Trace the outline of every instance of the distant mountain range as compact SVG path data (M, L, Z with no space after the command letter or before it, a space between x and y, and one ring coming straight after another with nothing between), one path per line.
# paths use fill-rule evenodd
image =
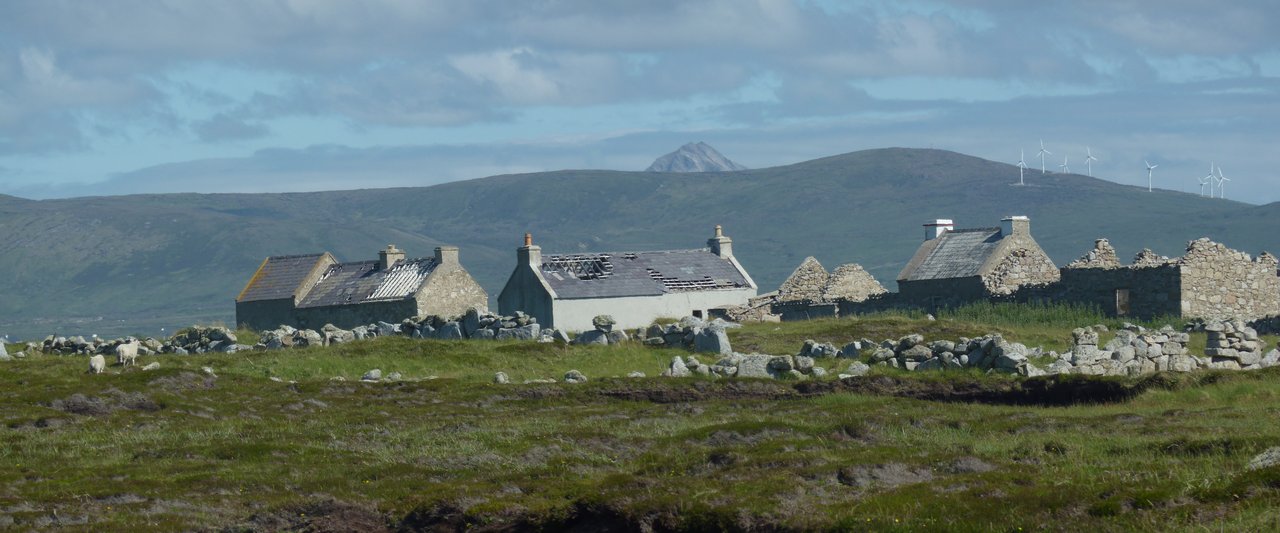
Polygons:
M764 291L773 290L809 254L830 268L845 262L859 262L890 290L896 290L894 277L922 240L924 221L952 217L959 227L996 226L1005 214L1030 215L1033 235L1060 266L1088 251L1097 237L1109 237L1124 259L1146 246L1164 255L1181 255L1187 241L1204 235L1246 252L1280 251L1280 235L1267 222L1280 213L1280 203L1257 206L1163 190L1152 191L1073 174L1028 174L1026 186L1018 186L1018 167L940 150L890 148L862 151L773 168L696 174L573 170L492 177L427 187L286 194L182 194L99 197L36 201L0 195L0 333L25 338L56 332L109 335L158 332L159 328L233 320L233 300L265 256L330 250L343 260L375 259L377 250L392 242L412 256L428 256L441 243L460 245L462 262L495 298L515 262L515 250L528 230L546 253L701 248L717 223L735 240L734 252Z
M679 172L686 173L709 172L718 172L747 170L747 168L730 160L709 145L703 142L685 144L675 151L660 157L645 170L649 172Z

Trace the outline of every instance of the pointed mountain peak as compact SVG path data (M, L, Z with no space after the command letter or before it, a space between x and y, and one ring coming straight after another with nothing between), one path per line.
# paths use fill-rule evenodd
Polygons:
M703 142L686 144L675 151L659 158L646 170L652 172L715 172L741 170L747 170L744 166L738 164L725 157L709 145Z

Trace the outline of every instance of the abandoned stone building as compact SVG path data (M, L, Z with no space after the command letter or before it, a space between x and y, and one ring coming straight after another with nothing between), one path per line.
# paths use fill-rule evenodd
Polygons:
M274 328L281 325L317 329L327 324L348 328L380 321L398 322L405 318L424 315L460 316L472 308L487 310L488 295L460 264L458 249L452 246L437 247L433 257L406 259L405 253L391 244L379 253L377 260L340 263L328 252L303 255L275 256L265 259L236 299L236 320L238 325L257 330Z
M955 229L952 220L940 219L925 225L925 240L898 276L898 301L904 304L932 308L950 306L1011 295L1022 286L1050 284L1060 279L1059 269L1031 236L1030 220L1023 215L1003 218L1001 227Z
M536 317L543 326L576 331L590 330L595 315L612 315L618 328L644 327L661 317L708 316L711 309L744 304L757 294L757 286L733 254L731 241L718 226L706 249L542 255L541 248L526 233L524 246L517 249L517 264L498 299L500 313L510 315L520 311Z
M1098 239L1093 250L1061 270L1061 281L1051 286L1030 290L1022 298L1047 298L1095 306L1112 315L1145 318L1172 316L1213 320L1238 319L1251 320L1280 314L1280 279L1277 275L1277 258L1265 251L1256 258L1205 238L1188 242L1185 255L1176 259L1163 258L1148 250L1138 253L1131 265L1122 265L1108 239Z

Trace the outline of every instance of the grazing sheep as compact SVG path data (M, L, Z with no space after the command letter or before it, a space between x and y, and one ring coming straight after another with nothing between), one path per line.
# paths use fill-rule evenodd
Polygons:
M104 372L106 367L105 358L101 355L92 355L89 360L89 373L94 374L99 374Z
M130 342L117 345L115 349L118 359L118 363L123 366L135 364L139 349L139 344L131 340Z

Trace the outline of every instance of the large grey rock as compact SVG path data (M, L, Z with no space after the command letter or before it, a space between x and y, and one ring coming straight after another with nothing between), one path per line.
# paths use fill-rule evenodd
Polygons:
M903 360L915 362L919 363L928 360L933 356L933 352L929 347L919 344L918 344L901 351L899 355Z
M842 347L837 355L838 357L845 358L855 359L859 357L864 347L862 341L853 341Z
M509 384L510 382L509 376L504 372L496 372L492 381L496 384Z
M1268 449L1253 458L1247 466L1247 470L1256 470L1270 467L1280 465L1280 446L1276 446Z
M591 330L580 333L573 341L573 343L579 345L608 345L608 338L607 333L599 330Z
M445 340L456 340L464 338L461 325L455 321L451 321L444 324L437 330L433 334L434 338Z
M772 356L763 354L742 355L737 364L737 369L736 376L747 378L768 378L773 376L769 371L769 366Z
M572 384L585 383L589 380L583 373L575 369L576 370L569 370L564 376L564 382Z
M523 327L509 328L503 328L498 330L495 336L496 340L535 340L539 337L540 331L540 326L536 323L529 323Z
M923 344L924 340L923 335L917 334L909 334L899 339L897 346L898 350L900 351L908 349L913 346Z
M1097 346L1099 341L1098 333L1090 328L1077 328L1072 331L1073 345L1088 345Z
M1273 349L1260 359L1259 365L1263 367L1271 367L1280 365L1280 349Z
M818 358L836 357L839 351L832 343L821 343L811 340L806 340L800 351L797 355Z
M632 371L627 374L627 378L646 378L646 373L639 371Z
M7 357L8 355L6 347L4 343L5 342L0 342L0 357Z
M630 336L622 329L614 329L607 333L609 344L612 345L620 344L630 340Z
M667 371L663 372L664 375L671 377L688 377L692 374L685 362L680 356L674 356Z
M594 317L592 321L593 327L598 331L604 332L606 333L611 331L616 323L616 320L610 315L599 315Z
M466 312L461 321L461 325L464 333L467 338L472 338L477 331L481 329L480 320L480 314L478 310L473 307Z
M382 379L382 371L379 369L372 369L365 373L361 378L362 381L373 382L378 381Z
M807 374L812 372L814 368L814 358L802 355L794 357L794 361L795 369Z
M844 379L850 377L862 376L866 374L870 371L870 366L859 361L855 361L843 372L838 375L839 379Z
M696 352L707 353L732 354L732 349L727 334L723 329L704 328L694 335L694 348Z

